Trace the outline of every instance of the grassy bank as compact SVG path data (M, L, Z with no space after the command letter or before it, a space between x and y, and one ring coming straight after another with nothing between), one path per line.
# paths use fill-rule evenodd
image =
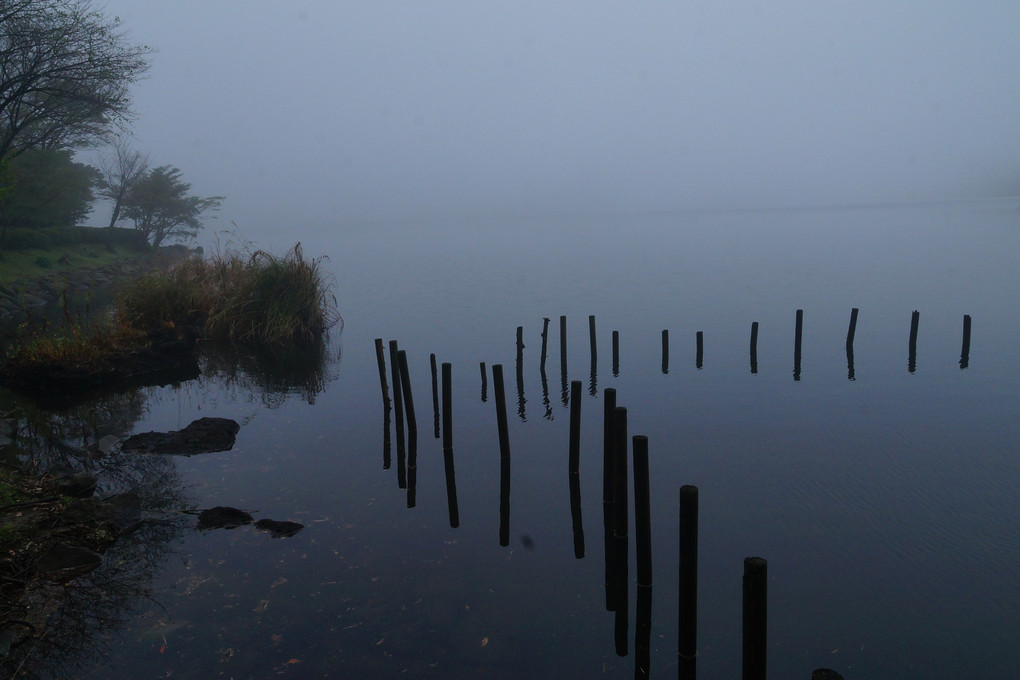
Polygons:
M320 260L305 258L299 244L282 257L258 250L253 253L232 252L207 258L189 257L166 269L156 269L121 285L112 312L99 318L82 317L66 312L63 326L24 333L9 346L0 365L0 380L12 386L96 386L101 382L115 383L131 377L125 373L157 370L162 362L179 360L182 346L204 337L241 346L286 347L320 341L326 332L340 321L331 278L323 273Z
M47 248L36 248L24 250L9 250L4 252L0 264L0 285L13 288L20 282L24 282L56 274L66 274L108 266L126 258L135 257L141 255L137 250L114 246L109 249L103 247L88 246L71 249L67 247Z

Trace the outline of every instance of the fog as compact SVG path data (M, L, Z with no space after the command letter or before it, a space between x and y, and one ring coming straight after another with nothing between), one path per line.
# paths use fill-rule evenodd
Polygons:
M547 214L587 214L922 201L1020 194L1020 95L1016 27L1020 25L1020 3L859 0L855 2L512 2L450 2L178 0L172 3L112 0L106 13L120 17L135 41L155 48L149 78L135 86L136 146L158 163L179 166L197 194L227 196L216 227L235 222L247 234L343 227L365 222Z

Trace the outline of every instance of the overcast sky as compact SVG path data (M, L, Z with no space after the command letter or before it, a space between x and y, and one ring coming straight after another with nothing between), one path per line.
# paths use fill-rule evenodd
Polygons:
M979 197L1020 193L1020 1L900 0L729 2L413 1L110 0L105 12L120 17L135 41L156 48L149 78L135 87L136 145L157 163L178 165L197 193L226 195L220 218L255 232L287 225L315 227L377 220L831 204Z

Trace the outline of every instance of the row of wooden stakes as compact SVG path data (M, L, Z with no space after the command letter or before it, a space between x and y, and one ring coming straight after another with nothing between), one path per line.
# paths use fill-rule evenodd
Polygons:
M628 453L633 463L634 514L637 579L637 623L635 631L635 678L649 678L652 576L651 527L648 438L638 434L628 439L626 407L618 406L615 388L604 389L603 466L603 501L606 609L614 614L614 639L617 655L628 655L629 514ZM389 344L393 399L389 395L383 339L374 340L384 405L384 469L390 468L390 410L395 409L398 463L398 486L407 489L407 507L415 506L417 426L405 352L392 339ZM678 677L682 680L696 679L697 626L698 488L690 484L680 488L679 513L678 606ZM766 676L767 586L767 561L760 557L747 557L744 562L743 593L743 679L763 680ZM442 437L450 527L459 527L452 435L452 364L442 363L440 391L435 354L431 355L435 438ZM510 444L502 364L491 365L500 455L500 546L510 545ZM582 381L571 381L568 469L575 558L582 559L585 553L579 477ZM817 669L811 677L838 680L840 675L828 669ZM404 422L407 426L407 449L404 445ZM442 423L440 430L440 392Z

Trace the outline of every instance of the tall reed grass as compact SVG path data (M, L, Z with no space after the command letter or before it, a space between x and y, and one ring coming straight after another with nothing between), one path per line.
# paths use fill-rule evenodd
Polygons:
M117 316L130 325L150 331L175 329L179 332L194 332L212 339L245 344L279 344L311 342L318 339L341 320L333 291L333 281L323 270L321 258L305 259L299 243L283 256L277 256L260 249L248 254L232 251L205 259L189 259L165 271L153 272L137 279L121 290L117 300Z

